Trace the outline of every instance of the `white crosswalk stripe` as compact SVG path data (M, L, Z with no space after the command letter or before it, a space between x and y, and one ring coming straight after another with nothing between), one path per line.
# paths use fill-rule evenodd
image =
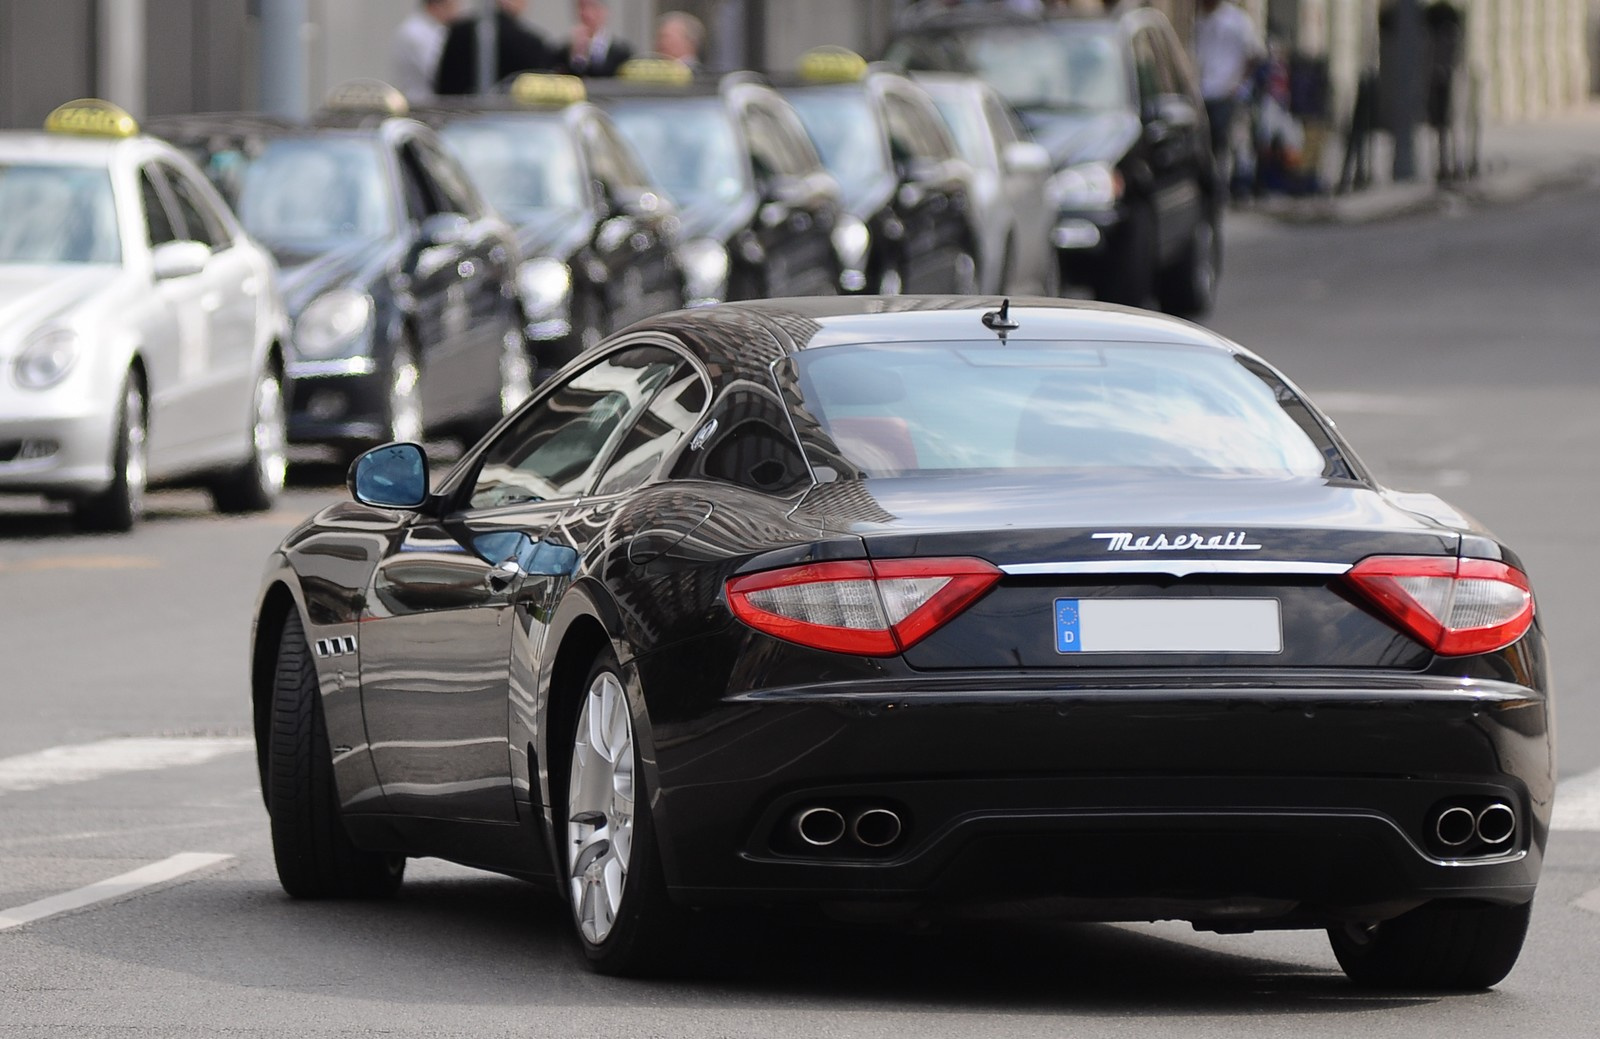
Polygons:
M59 746L31 753L0 759L0 795L41 789L62 784L82 782L130 772L148 771L203 763L224 755L253 749L253 740L246 737L127 737L82 744Z

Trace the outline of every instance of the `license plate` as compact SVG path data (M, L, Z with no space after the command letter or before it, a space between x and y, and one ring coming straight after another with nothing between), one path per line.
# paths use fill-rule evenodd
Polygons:
M1056 650L1061 653L1278 653L1282 651L1282 630L1279 600L1273 599L1061 599L1054 600Z

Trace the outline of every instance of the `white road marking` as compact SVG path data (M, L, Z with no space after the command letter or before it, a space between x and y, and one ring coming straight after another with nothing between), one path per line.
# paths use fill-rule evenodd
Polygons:
M1600 831L1600 768L1588 773L1570 778L1558 784L1551 826L1554 830L1585 831Z
M254 748L252 739L244 737L131 737L109 739L92 743L54 747L31 753L0 759L0 794L28 791L63 784L88 781L119 774L203 763L221 756Z
M230 854L185 852L84 887L7 910L0 910L0 932L52 916L123 896L143 888L162 883L232 858Z

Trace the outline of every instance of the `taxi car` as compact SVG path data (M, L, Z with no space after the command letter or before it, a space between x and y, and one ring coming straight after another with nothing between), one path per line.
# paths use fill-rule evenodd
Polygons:
M289 441L354 453L374 443L438 435L475 438L532 389L532 366L524 343L516 283L519 256L513 230L493 211L431 129L406 115L409 106L395 90L376 81L355 81L335 89L310 124L251 115L209 114L152 120L151 129L191 154L231 201L243 225L272 251L282 271L281 283L292 326L286 352Z
M825 294L839 291L840 261L833 244L842 222L838 185L825 170L792 108L754 73L732 73L715 80L696 78L687 66L667 59L638 57L624 64L615 78L587 81L590 97L608 112L625 138L676 205L681 225L679 254L691 307L727 300Z
M963 10L922 3L887 48L886 58L910 70L973 73L998 89L1051 154L1055 170L1045 194L1055 209L1051 231L1064 283L1088 287L1097 299L1139 307L1153 301L1168 313L1196 317L1212 309L1220 275L1223 198L1213 162L1204 106L1184 47L1160 10L1127 4L1095 16L1069 11L1029 15L990 3Z
M278 496L285 475L282 341L286 324L270 256L252 240L194 165L170 146L141 133L133 118L106 102L86 98L61 106L49 116L43 133L0 133L0 406L0 492L38 494L70 503L77 524L88 530L125 531L139 521L149 485L184 484L208 487L218 509L234 512L268 509Z
M1074 300L847 296L731 303L652 318L612 337L560 374L433 484L422 447L388 444L354 463L352 497L303 522L269 557L258 600L251 669L257 748L280 882L295 897L393 893L409 856L436 856L540 881L564 895L585 958L602 972L645 972L681 956L682 907L791 902L861 916L1051 912L1083 920L1186 920L1205 930L1327 929L1336 958L1358 983L1466 989L1496 984L1517 960L1541 868L1554 793L1553 728L1543 619L1515 550L1439 499L1381 487L1322 414L1262 358L1196 325L1149 312Z
M844 262L846 289L889 295L900 293L967 293L978 288L980 249L970 204L972 174L928 94L895 68L868 64L856 54L840 48L820 48L802 56L798 78L777 84L785 97L794 106L827 167L841 185L847 217L836 236Z
M573 76L526 73L512 81L507 94L442 100L414 114L434 128L496 210L516 227L522 261L516 276L531 353L542 378L612 331L639 319L687 305L686 285L677 257L678 221L673 207L603 111L587 101L583 79Z

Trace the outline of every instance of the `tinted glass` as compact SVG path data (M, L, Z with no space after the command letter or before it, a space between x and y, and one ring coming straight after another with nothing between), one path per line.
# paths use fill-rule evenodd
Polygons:
M393 233L390 184L385 174L383 158L376 142L362 139L274 139L245 170L240 182L238 208L240 220L251 234L267 243L330 247L348 241L386 236Z
M615 124L645 164L649 174L672 197L686 205L734 202L748 186L747 162L721 99L707 98L660 103L648 102L620 104L612 113Z
M678 377L654 397L622 442L596 487L597 494L621 493L643 484L652 476L663 458L690 430L707 403L707 388L702 378L691 370L681 370Z
M988 167L994 166L994 144L982 112L967 102L948 95L935 95L934 99L936 106L952 133L961 156L971 163Z
M789 98L816 147L824 165L847 189L888 176L889 167L881 130L867 97L858 91L796 91Z
M1000 346L989 343L855 346L805 351L796 358L805 401L847 460L872 477L908 472L1034 469L1153 469L1209 473L1329 476L1342 467L1330 442L1296 420L1294 395L1230 355L1213 350L1133 344L1027 343Z
M161 175L151 167L140 171L139 178L141 199L149 242L153 246L177 240L178 236L156 182Z
M0 264L119 263L122 257L111 181L105 168L84 166L0 163L0 248Z
M520 119L457 120L440 131L444 142L472 172L480 189L494 207L507 216L519 220L543 210L576 210L586 205L582 169L576 149L563 127L557 123Z
M1109 28L1063 22L1036 26L996 26L969 33L904 38L891 47L888 58L912 69L971 72L996 87L1011 104L1019 108L1084 109L1096 110L1124 108L1130 106L1127 72L1118 39Z
M469 507L477 509L577 496L588 490L609 450L626 432L632 419L682 362L675 354L660 348L642 347L611 355L575 375L549 395L528 408L497 439L487 451L471 492Z
M215 248L223 239L219 218L214 215L184 178L169 168L164 170L178 207L178 214L184 226L183 235L187 239L201 242Z

